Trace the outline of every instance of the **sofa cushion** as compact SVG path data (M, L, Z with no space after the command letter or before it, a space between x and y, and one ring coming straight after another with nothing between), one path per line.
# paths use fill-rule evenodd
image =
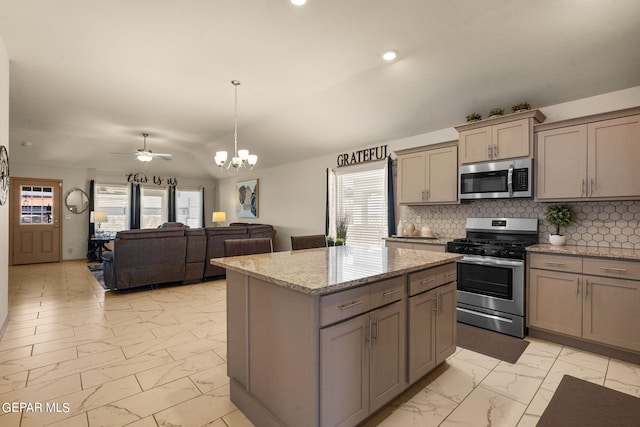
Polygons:
M129 239L136 239L168 237L181 237L185 235L185 229L167 228L169 229L142 229L128 230L117 232L116 239L128 240Z

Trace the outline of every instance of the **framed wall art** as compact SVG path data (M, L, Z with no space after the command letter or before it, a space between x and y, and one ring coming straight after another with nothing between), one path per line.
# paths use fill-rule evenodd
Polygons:
M236 216L239 218L258 218L258 179L254 179L252 180L247 180L236 183Z

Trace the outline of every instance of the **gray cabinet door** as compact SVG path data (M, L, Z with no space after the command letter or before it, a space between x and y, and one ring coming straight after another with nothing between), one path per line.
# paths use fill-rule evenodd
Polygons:
M327 328L320 330L320 388L321 426L352 426L365 419L369 414L369 313L367 313Z
M370 412L374 412L406 388L406 345L405 341L406 331L406 310L405 301L403 300L376 310L370 313L371 329L370 366Z
M435 341L435 321L436 299L436 290L432 290L409 298L409 329L408 333L409 337L409 383L413 383L426 374L436 366Z
M453 282L437 288L437 299L436 338L436 365L444 361L446 358L455 353L456 347L457 322L456 303L456 293L457 283Z

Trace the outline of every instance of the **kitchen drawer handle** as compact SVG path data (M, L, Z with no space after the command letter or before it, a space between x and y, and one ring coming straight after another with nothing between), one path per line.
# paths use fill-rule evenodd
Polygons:
M420 283L421 285L425 285L431 282L434 282L435 280L435 278L429 278L431 279L426 279L421 281Z
M543 264L548 265L560 266L564 266L567 264L563 262L546 262Z
M614 272L623 273L627 272L627 269L623 268L602 267L600 267L600 268L600 269L606 271L610 271Z
M355 301L349 304L339 306L339 309L342 310L346 310L364 303L364 301L360 300L359 301Z
M383 293L383 297L387 297L396 293L400 292L400 289L394 289Z
M447 276L447 277L455 275L456 273L454 270L453 272L449 272L444 275Z

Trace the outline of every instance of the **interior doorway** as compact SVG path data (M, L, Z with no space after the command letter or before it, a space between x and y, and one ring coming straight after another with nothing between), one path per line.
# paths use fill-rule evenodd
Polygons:
M27 178L16 178L12 177L10 189L10 261L10 265L56 262L61 261L62 225L61 217L62 189L62 180Z

